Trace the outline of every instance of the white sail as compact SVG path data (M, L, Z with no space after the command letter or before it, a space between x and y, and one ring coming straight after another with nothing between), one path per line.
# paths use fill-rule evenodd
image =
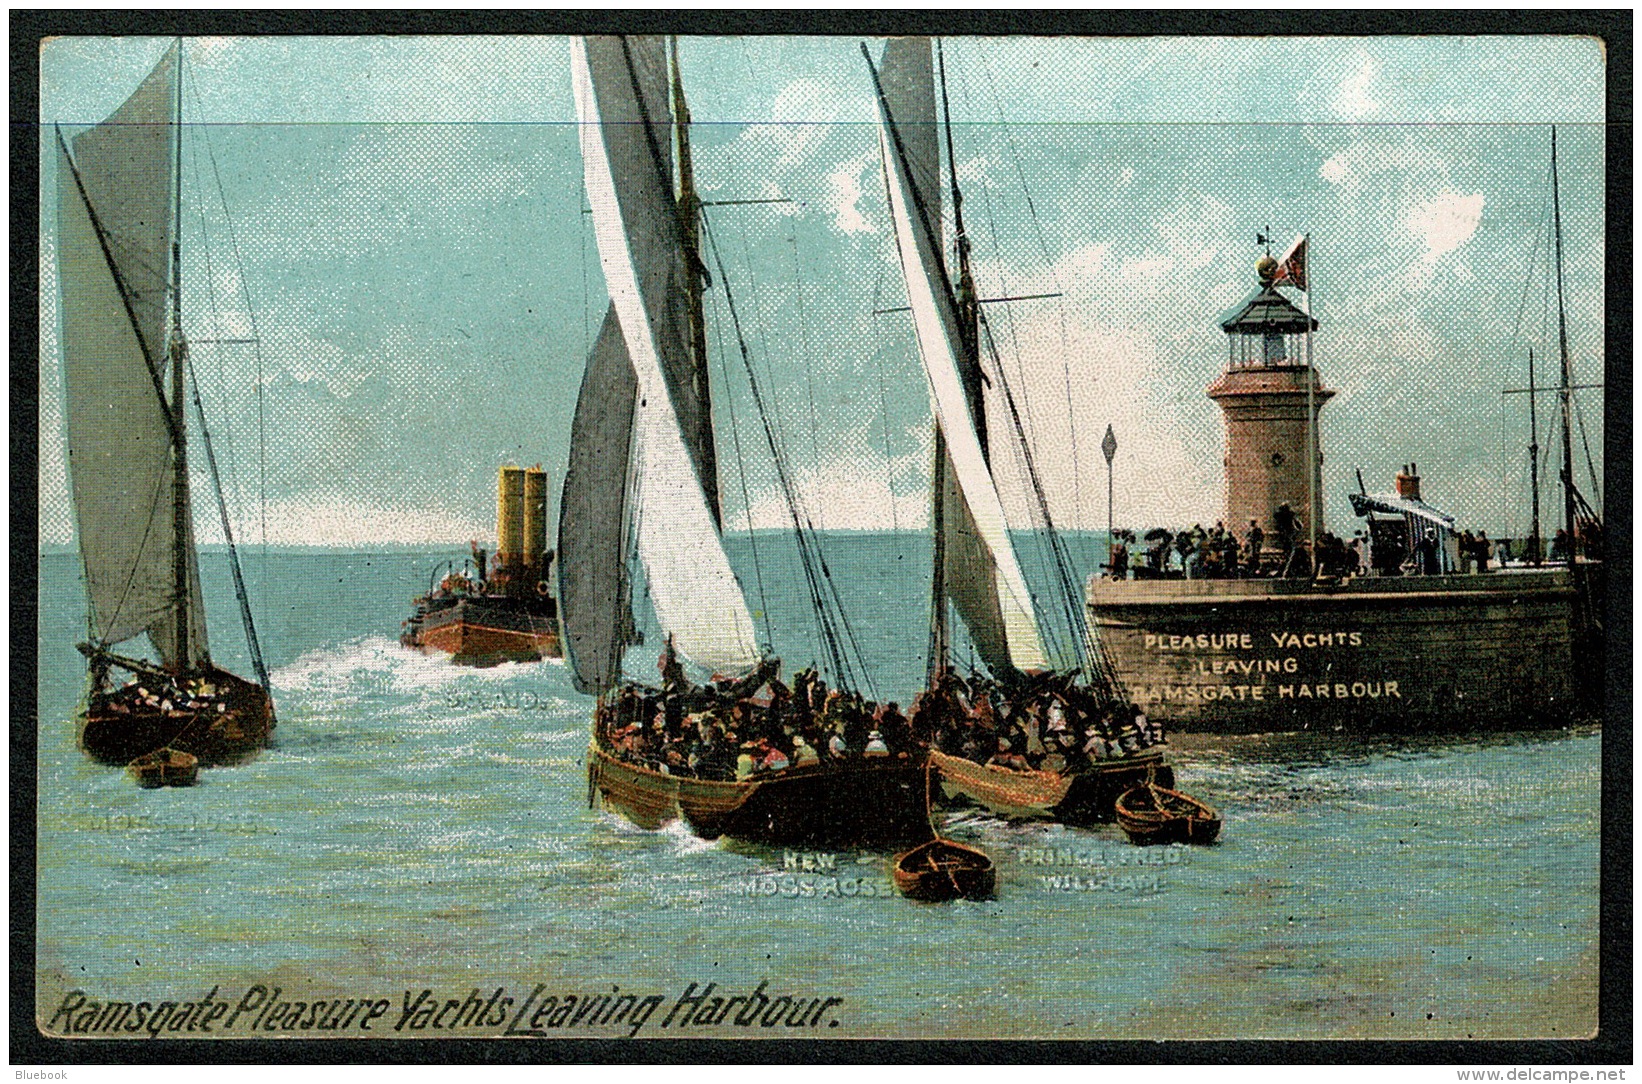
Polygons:
M924 198L922 180L931 174L927 161L911 162L918 135L926 127L933 131L933 89L928 91L928 118L914 117L903 136L892 102L880 101L882 151L889 165L890 207L916 332L937 422L946 438L949 463L943 471L947 485L948 590L983 658L991 668L1041 669L1047 666L1031 599L1009 535L1001 503L983 451L962 378L959 356L961 348L956 302L941 261L937 205ZM886 68L893 55L886 49ZM885 80L886 97L892 84Z
M58 270L69 462L79 541L85 568L91 635L100 642L113 645L147 631L167 665L187 668L201 663L208 655L191 521L183 498L189 578L181 600L175 584L173 450L168 414L158 383L167 366L166 306L174 224L175 66L179 60L174 47L112 117L73 139L73 157L58 153ZM188 658L176 657L177 606L188 612Z
M749 670L760 661L752 621L739 583L729 563L675 405L667 373L684 369L678 362L686 348L677 318L679 249L676 213L656 118L668 116L665 93L640 97L644 83L635 54L644 52L643 66L653 71L661 52L658 39L574 39L572 43L572 77L583 152L585 183L606 284L637 383L631 466L636 543L656 616L680 654L709 669L732 674Z

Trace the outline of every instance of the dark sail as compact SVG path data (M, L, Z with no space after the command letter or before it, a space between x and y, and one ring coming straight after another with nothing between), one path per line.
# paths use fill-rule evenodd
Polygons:
M571 429L570 450L561 501L557 566L563 647L579 692L600 694L617 684L627 634L632 625L626 528L628 513L626 495L633 416L637 386L615 309L608 309L587 363Z

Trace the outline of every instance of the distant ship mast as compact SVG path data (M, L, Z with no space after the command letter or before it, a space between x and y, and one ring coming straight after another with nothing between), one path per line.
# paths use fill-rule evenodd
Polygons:
M1570 567L1575 563L1576 543L1575 494L1571 445L1571 368L1568 349L1563 280L1563 246L1557 161L1557 133L1554 125L1551 131L1551 151L1555 270L1558 316L1558 336L1560 356L1560 372L1559 395L1562 425L1564 512L1564 529L1566 533L1568 558Z

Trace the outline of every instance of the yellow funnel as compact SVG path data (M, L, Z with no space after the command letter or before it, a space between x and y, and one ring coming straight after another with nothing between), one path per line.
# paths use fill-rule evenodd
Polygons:
M497 564L504 567L516 565L523 555L524 539L525 471L519 467L501 466L498 473Z
M538 465L523 472L523 511L522 544L523 560L527 568L534 570L540 563L546 548L547 514L547 480L545 471Z

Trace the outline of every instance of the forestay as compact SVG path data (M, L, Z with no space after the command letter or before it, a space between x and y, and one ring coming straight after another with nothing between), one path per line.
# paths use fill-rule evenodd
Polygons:
M667 105L665 55L659 38L579 38L572 41L572 77L581 136L585 181L603 273L637 386L629 473L634 535L657 619L680 653L703 667L726 673L746 672L759 661L751 616L723 546L686 432L698 431L678 406L696 407L685 386L693 370L684 335L683 264L669 155L671 112Z
M167 666L192 667L209 657L190 515L173 504L173 448L167 409L158 387L167 359L166 304L174 228L177 49L171 49L133 95L107 120L73 139L73 161L59 149L57 270L61 295L60 343L64 361L69 461L78 532L87 583L91 636L111 646L147 631ZM174 570L174 515L184 516L189 574L185 597L178 600ZM176 659L176 606L188 609L188 659Z
M946 438L948 459L940 473L945 492L947 590L984 662L997 673L1047 667L1031 600L1007 528L1000 500L983 451L962 374L957 305L941 259L938 147L932 72L928 39L892 40L883 55L880 139L889 174L890 207L918 341L937 422Z

